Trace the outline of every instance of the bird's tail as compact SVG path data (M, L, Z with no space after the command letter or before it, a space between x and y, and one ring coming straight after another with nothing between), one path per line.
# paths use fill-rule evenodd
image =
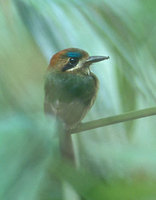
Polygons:
M75 164L74 150L73 147L72 138L71 134L69 130L65 130L67 131L63 134L61 134L59 139L60 143L60 150L62 158L63 159L66 161L72 163L70 164Z

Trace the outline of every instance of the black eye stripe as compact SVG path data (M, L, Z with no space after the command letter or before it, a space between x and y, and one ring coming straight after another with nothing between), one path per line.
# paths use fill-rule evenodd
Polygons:
M72 65L68 63L69 64L67 64L62 68L62 72L66 71L67 70L73 68L73 66Z
M69 61L62 69L63 72L67 70L75 67L79 61L79 58L73 57L72 56L69 60Z

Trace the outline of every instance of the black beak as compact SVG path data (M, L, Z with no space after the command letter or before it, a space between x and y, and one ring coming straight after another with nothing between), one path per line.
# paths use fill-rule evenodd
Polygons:
M90 56L86 61L86 63L90 63L90 64L95 62L99 62L104 60L109 59L109 56Z

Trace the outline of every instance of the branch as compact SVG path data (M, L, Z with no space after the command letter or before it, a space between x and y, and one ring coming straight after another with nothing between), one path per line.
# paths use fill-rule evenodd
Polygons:
M75 129L73 129L71 133L78 133L80 132L89 130L110 125L127 121L141 118L148 117L154 115L156 115L156 107L153 107L149 108L136 111L127 112L127 113L114 116L109 117L96 120L90 121L91 122L82 123Z

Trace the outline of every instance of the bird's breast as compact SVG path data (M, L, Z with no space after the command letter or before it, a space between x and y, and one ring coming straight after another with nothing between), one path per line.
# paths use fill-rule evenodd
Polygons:
M57 100L59 97L59 100L65 102L69 102L76 99L80 101L85 104L88 104L88 100L89 101L96 96L97 91L98 87L98 81L95 75L91 73L90 75L75 74L65 73L61 73L51 72L53 73L49 73L46 79L47 80L45 86L48 91L49 97L52 100Z
M76 74L51 72L47 74L46 78L45 87L45 112L48 114L52 114L57 116L62 119L65 123L67 127L75 127L75 125L79 123L84 117L87 112L93 104L95 99L98 87L98 81L94 74L86 75Z

